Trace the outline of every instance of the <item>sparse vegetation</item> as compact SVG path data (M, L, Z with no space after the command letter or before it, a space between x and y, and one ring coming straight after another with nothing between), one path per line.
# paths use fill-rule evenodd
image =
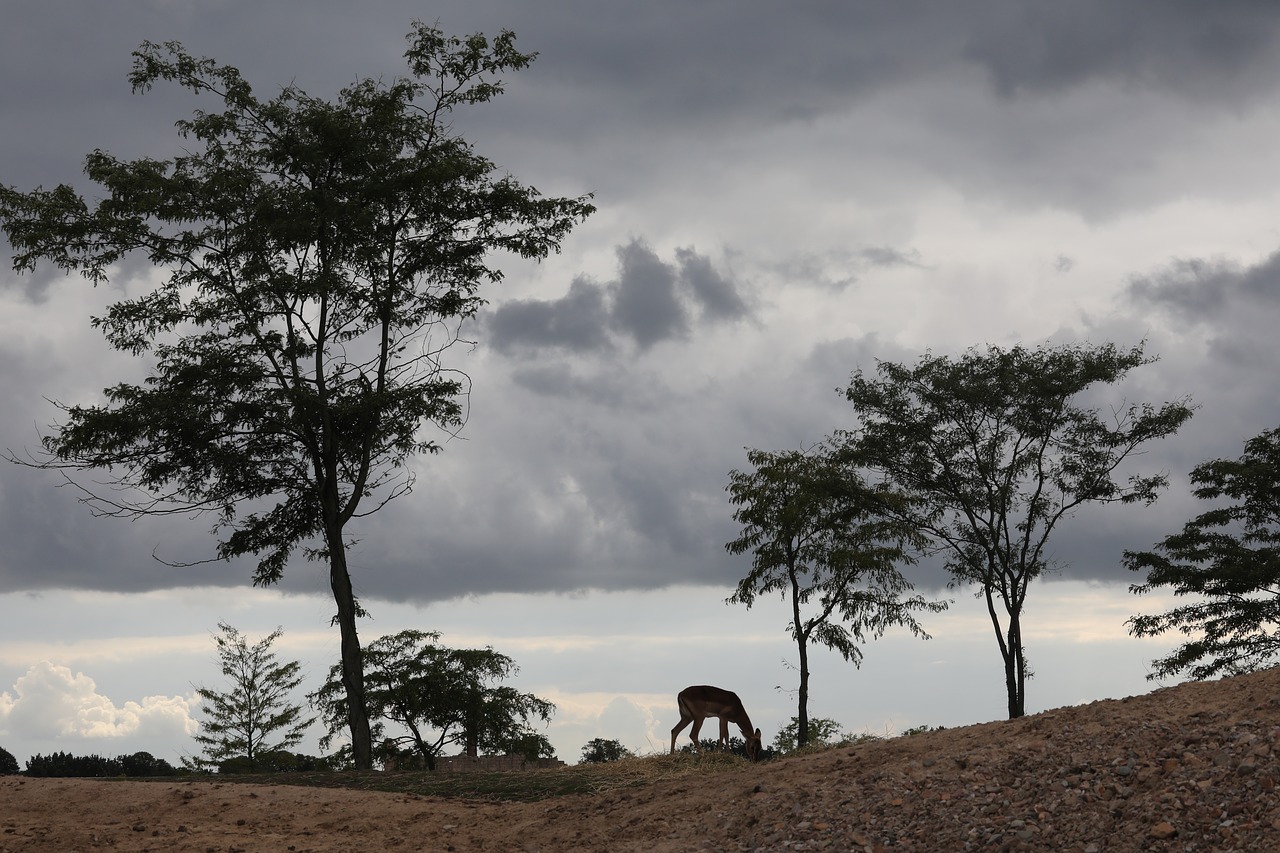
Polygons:
M627 757L612 761L516 772L508 771L451 773L419 771L390 773L357 771L336 773L300 772L236 777L206 777L226 781L239 781L270 784L306 785L496 802L534 802L560 796L579 794L596 794L618 789L637 788L659 782L686 777L701 778L742 768L747 764L745 757L713 750L700 754L682 753Z
M800 747L825 747L842 742L846 739L840 724L834 720L825 718L812 718L808 720L808 734L804 744L799 744L798 737L800 722L799 717L793 716L788 724L783 727L777 734L772 748L783 754L794 752Z

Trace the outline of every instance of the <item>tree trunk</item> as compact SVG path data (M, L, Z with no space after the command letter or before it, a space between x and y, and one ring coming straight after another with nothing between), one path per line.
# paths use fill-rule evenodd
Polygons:
M473 685L471 689L468 704L464 734L465 755L473 759L478 758L478 744L480 721L480 709L481 699L478 689Z
M799 593L799 585L796 570L793 566L790 571L792 589L793 621L798 648L798 657L800 672L797 724L797 749L804 747L808 740L809 719L807 710L809 673L807 653L807 633L801 624Z
M328 536L331 587L337 607L341 641L342 680L347 696L348 719L355 770L373 770L371 734L365 702L361 648L356 627L356 607L340 531Z
M1009 719L1015 719L1025 715L1025 672L1023 651L1018 616L1010 612L1009 628L1002 632L999 616L995 606L992 589L992 583L984 583L984 593L989 614L1003 660L1006 686Z
M809 720L807 707L808 699L808 692L809 672L807 660L807 644L803 638L798 641L800 670L800 681L798 707L797 748L805 746L808 740Z
M1016 615L1011 614L1008 632L1007 652L1005 663L1009 719L1015 719L1025 715L1025 659L1020 630L1020 621Z

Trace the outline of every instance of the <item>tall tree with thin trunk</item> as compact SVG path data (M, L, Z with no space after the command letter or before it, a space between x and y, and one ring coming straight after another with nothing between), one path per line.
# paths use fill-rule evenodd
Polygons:
M1058 524L1085 503L1152 503L1167 482L1166 474L1121 478L1120 465L1150 441L1173 434L1193 413L1185 399L1154 407L1146 403L1104 412L1080 404L1079 398L1092 387L1120 382L1130 370L1151 363L1140 345L1127 351L1109 345L969 350L957 359L927 354L913 367L882 361L877 366L878 380L855 371L846 393L860 421L855 429L841 434L848 453L907 498L892 510L932 542L933 550L942 555L956 585L976 585L986 607L1002 657L1010 719L1025 714L1025 683L1029 673L1022 631L1022 613L1031 584L1050 565L1047 544Z
M390 81L360 80L326 101L290 84L270 100L260 100L235 68L194 57L176 43L145 44L135 53L131 81L137 92L168 81L222 105L177 123L183 151L171 160L121 160L99 150L87 156L86 173L101 188L87 201L68 186L24 192L0 186L0 224L13 248L15 270L30 271L42 260L99 284L135 255L155 266L163 278L152 291L115 303L93 321L112 347L145 359L151 373L144 382L107 388L103 405L62 405L64 419L44 440L46 467L109 470L113 489L86 495L97 511L117 516L212 513L220 535L217 558L257 557L254 584L275 584L296 550L327 564L341 638L342 675L356 767L372 767L371 737L364 700L357 618L361 613L347 562L348 524L408 492L414 483L409 457L438 452L436 438L463 426L467 376L445 366L442 358L483 302L479 288L503 277L489 256L498 250L537 260L556 250L571 228L594 210L586 198L546 198L501 172L454 130L455 111L482 104L502 92L502 73L525 68L535 55L517 51L512 33L451 37L417 22L408 37L409 76Z
M916 534L880 510L895 498L886 491L866 489L856 472L824 447L777 453L749 449L747 458L754 470L730 472L729 499L737 507L733 518L744 526L738 538L725 545L730 554L752 553L752 568L726 601L751 607L759 596L776 593L791 603L792 617L788 627L798 651L798 743L809 743L809 647L814 643L829 647L858 666L863 656L861 642L881 635L891 626L904 626L918 637L929 638L912 612L945 610L946 603L928 602L918 596L902 597L913 589L896 566L912 561L909 550Z
M298 661L280 662L271 647L282 634L280 627L252 646L236 628L219 622L219 633L215 638L222 673L230 683L230 690L222 691L202 686L195 689L203 701L204 718L195 739L203 748L203 755L187 762L197 767L212 768L229 759L245 759L251 767L265 753L291 748L300 742L314 717L304 717L302 705L290 702L290 696L302 683Z

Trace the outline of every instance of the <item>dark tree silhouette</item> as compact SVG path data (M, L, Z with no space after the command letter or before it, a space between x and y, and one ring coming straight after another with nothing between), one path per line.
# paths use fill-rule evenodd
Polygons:
M270 100L260 100L235 68L189 55L179 43L142 44L129 78L137 92L170 82L222 105L178 123L182 152L171 160L120 160L101 150L87 156L86 173L100 187L87 199L68 186L24 192L0 186L0 224L13 248L14 269L30 272L41 260L99 283L121 262L140 256L166 276L153 291L116 303L93 322L113 348L146 359L151 375L143 382L106 388L104 405L62 405L65 420L43 439L47 468L110 471L112 489L85 492L95 511L118 516L211 513L221 534L217 558L257 557L254 584L275 584L295 551L326 563L340 631L348 726L357 768L372 767L371 737L364 702L357 619L362 613L347 565L348 524L412 489L411 456L440 450L427 425L449 434L462 427L467 378L443 365L444 354L460 337L460 325L483 305L480 288L503 277L488 255L499 250L532 259L544 258L593 209L586 198L546 198L500 171L455 131L455 113L501 94L503 73L526 68L535 54L517 51L513 35L453 37L417 22L408 36L408 76L390 81L358 80L327 102L289 84Z

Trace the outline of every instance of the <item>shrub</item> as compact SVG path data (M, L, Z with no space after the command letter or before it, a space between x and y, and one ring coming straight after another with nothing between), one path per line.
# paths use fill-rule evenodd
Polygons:
M106 777L123 775L123 768L119 760L96 755L78 756L59 751L46 756L38 753L26 762L26 775L38 777Z

